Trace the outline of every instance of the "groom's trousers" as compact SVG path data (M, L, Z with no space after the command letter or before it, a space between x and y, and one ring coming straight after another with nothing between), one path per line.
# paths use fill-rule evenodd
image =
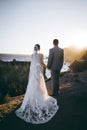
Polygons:
M55 95L53 96L58 95L59 87L59 82L60 70L52 70L51 73L52 77L51 75L52 81L52 88L53 90L52 95Z

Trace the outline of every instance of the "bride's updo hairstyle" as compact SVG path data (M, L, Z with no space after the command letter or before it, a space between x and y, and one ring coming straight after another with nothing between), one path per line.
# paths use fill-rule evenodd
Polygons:
M38 44L37 43L34 47L35 52L36 51L39 51L40 49L40 45Z

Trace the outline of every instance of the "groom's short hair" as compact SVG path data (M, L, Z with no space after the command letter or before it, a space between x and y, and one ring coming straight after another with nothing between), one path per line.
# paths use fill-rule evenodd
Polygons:
M54 39L53 42L53 44L57 46L59 44L59 40L58 39Z

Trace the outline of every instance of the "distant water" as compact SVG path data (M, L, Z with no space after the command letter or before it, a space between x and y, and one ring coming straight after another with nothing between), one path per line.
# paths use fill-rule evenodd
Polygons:
M11 54L0 54L0 60L5 61L13 61L13 59L16 59L18 61L30 61L31 59L30 55L25 55ZM69 63L64 62L63 67L62 66L61 72L67 72L69 69ZM50 70L46 69L46 75L48 79L51 75ZM47 58L44 59L45 64L47 64Z
M30 61L30 55L26 55L20 54L22 55L18 54L0 54L0 60L5 61L13 61L13 59L16 59L18 61Z

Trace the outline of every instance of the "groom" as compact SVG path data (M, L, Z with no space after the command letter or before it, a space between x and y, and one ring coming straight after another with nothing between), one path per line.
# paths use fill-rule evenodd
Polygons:
M52 84L53 89L52 96L57 96L59 91L59 81L60 71L63 65L64 57L64 50L62 49L58 46L59 42L58 39L54 39L53 42L54 47L53 48L49 50L49 55L48 59L47 68L51 70Z

